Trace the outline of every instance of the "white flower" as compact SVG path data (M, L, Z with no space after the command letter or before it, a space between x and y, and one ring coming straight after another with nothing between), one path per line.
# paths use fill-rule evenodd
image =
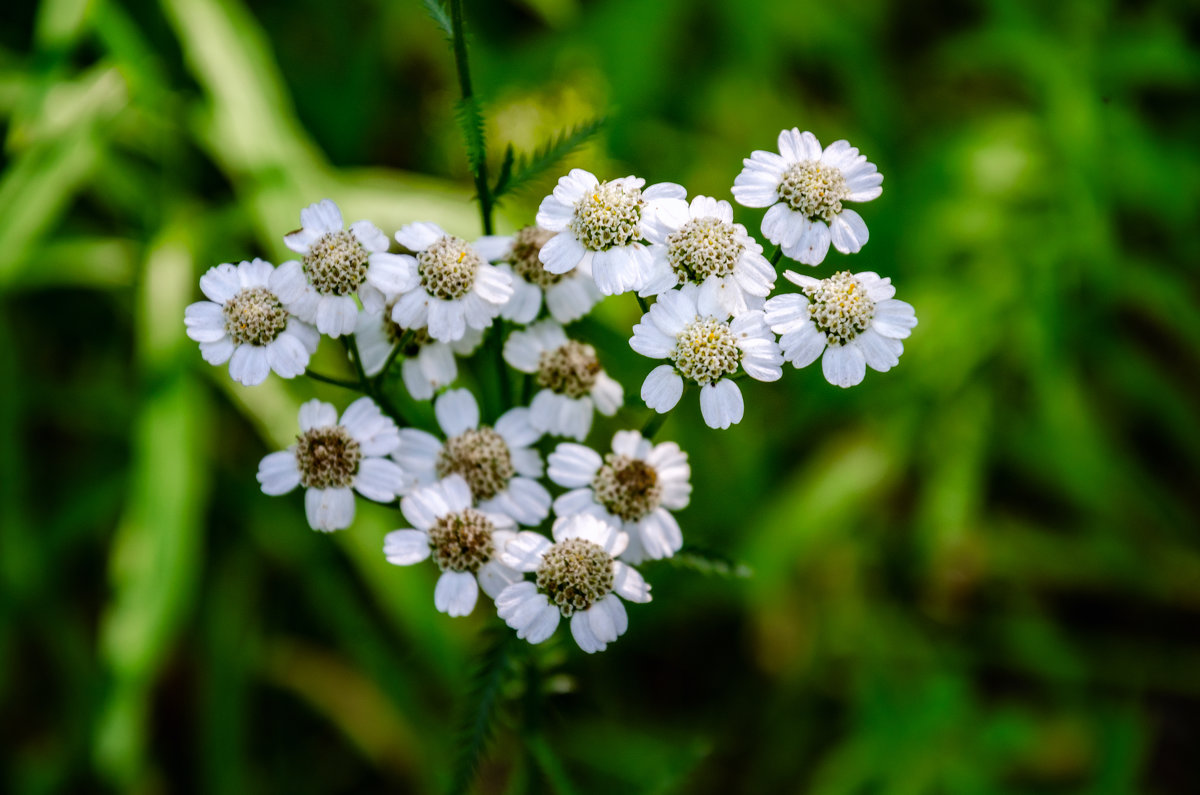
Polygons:
M260 463L257 478L265 494L282 495L301 485L305 487L305 505L308 522L313 529L325 531L344 529L352 523L356 511L352 489L367 498L379 502L391 502L411 486L411 479L392 461L385 457L397 447L399 439L397 427L368 397L362 397L347 407L339 424L336 408L315 398L303 404L299 411L300 434L296 443L284 451L268 454Z
M561 616L570 618L571 632L581 649L588 653L602 651L627 630L627 614L621 598L633 602L650 602L650 587L636 570L615 558L623 552L628 542L626 534L592 516L578 515L558 519L553 526L554 543L534 531L524 531L508 542L498 556L500 562L519 572L535 572L535 580L518 582L505 588L495 599L498 615L524 639L535 645L548 638L557 627Z
M560 325L550 320L544 320L524 330L511 333L503 348L503 356L510 365L521 372L535 374L538 385L542 387L531 403L531 420L536 428L546 433L574 438L581 441L586 438L593 420L593 409L612 417L624 402L623 388L601 368L593 347L569 339Z
M435 587L434 598L436 609L453 617L469 615L474 608L480 587L493 600L508 586L521 580L523 575L497 561L499 550L514 536L512 519L508 516L477 510L473 507L471 490L464 479L456 474L437 483L417 489L401 500L401 511L414 529L400 529L387 534L384 540L384 554L389 562L398 565L412 565L432 556L442 573Z
M659 213L659 223L647 231L653 257L652 275L639 294L643 296L656 295L686 282L700 283L702 291L714 291L721 307L730 315L739 315L752 309L759 309L775 283L775 269L762 254L762 247L747 232L744 226L734 223L731 204L705 196L695 196L683 214Z
M560 323L569 323L587 314L603 297L594 283L590 266L582 266L563 274L550 273L538 259L542 246L556 234L536 226L527 226L511 236L489 236L476 241L476 248L488 261L501 263L496 267L513 276L513 296L500 312L502 317L523 324L531 323L540 313L544 293L546 306L551 316Z
M745 168L736 178L732 191L734 198L745 207L769 207L762 223L762 232L772 243L779 244L787 256L807 265L818 265L824 260L831 242L842 253L857 253L869 239L866 224L858 213L842 206L843 201L863 202L873 200L881 194L882 177L877 168L845 140L835 141L823 150L814 134L793 129L780 132L778 139L779 153L756 151L744 161Z
M236 266L226 263L210 269L200 279L201 290L209 300L191 304L184 311L188 336L199 343L203 359L214 366L229 362L230 377L243 385L256 385L263 382L271 370L287 379L303 374L319 342L319 334L313 327L290 315L276 292L280 270L259 258L251 262L245 261Z
M369 221L358 221L345 230L341 212L333 201L325 199L304 209L300 213L302 228L285 236L285 244L293 251L303 256L303 262L294 260L282 263L276 292L288 308L300 318L315 325L321 333L336 337L353 332L357 322L358 306L354 299L356 293L364 307L372 312L382 310L386 295L394 295L412 288L416 276L408 257L387 253L389 239Z
M395 236L398 243L417 253L415 258L409 257L417 276L416 283L399 297L392 310L392 319L403 328L427 328L430 337L441 342L453 342L464 337L468 328L482 331L488 328L512 294L512 278L485 261L469 242L446 233L434 223L418 222L403 227Z
M457 377L456 356L462 357L472 354L482 340L483 332L468 328L463 337L449 344L431 339L426 328L419 328L411 335L405 349L399 353L403 381L411 396L418 400L430 400L438 389L450 385ZM366 376L375 376L381 371L396 344L400 342L406 331L390 319L390 309L380 313L361 312L355 337Z
M393 458L420 484L427 484L457 474L464 478L480 508L485 511L506 514L523 525L539 525L548 515L552 497L537 480L544 471L539 453L531 447L543 434L530 423L530 409L513 408L499 418L493 427L480 424L480 412L475 398L465 388L445 392L433 403L437 420L447 438L444 443L432 434L413 428L402 428Z
M678 289L662 294L634 328L630 344L635 351L651 358L669 358L674 364L658 366L645 378L640 395L649 407L660 413L668 411L676 405L682 395L685 379L700 385L700 404L704 420L709 427L723 429L742 420L744 408L741 392L731 377L741 368L750 377L760 381L772 381L780 379L782 359L777 343L765 321L763 311L754 309L731 320L712 293L707 293L689 282Z
M560 443L548 460L548 475L553 482L570 489L554 501L555 514L561 517L585 514L601 519L630 535L629 547L619 557L635 565L646 559L659 559L671 556L682 547L682 535L678 524L670 512L687 507L691 491L688 458L673 441L654 445L637 431L617 431L612 442L612 451L603 457L588 447L570 442Z
M908 303L894 299L895 289L888 278L882 278L873 272L851 273L844 270L822 281L787 270L784 277L803 288L803 294L784 294L766 301L766 320L779 335L784 358L799 369L822 357L822 373L831 384L847 387L861 383L867 366L883 373L896 365L903 350L901 340L907 338L917 323L914 308Z
M542 247L539 256L547 271L556 274L564 274L579 266L590 265L596 285L603 294L611 295L641 288L649 274L651 258L647 247L641 242L661 211L680 213L686 191L680 185L662 182L642 190L645 180L631 176L599 183L595 175L580 169L574 169L560 179L552 194L543 199L536 217L537 225L557 234Z

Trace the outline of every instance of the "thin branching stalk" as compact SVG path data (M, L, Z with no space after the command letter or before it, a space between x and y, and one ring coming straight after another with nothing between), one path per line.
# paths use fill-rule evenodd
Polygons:
M317 381L341 387L347 389L360 392L364 391L361 384L351 381L328 376L311 370L305 370L305 375Z
M462 0L450 0L450 12L455 60L462 97L461 112L472 117L464 122L468 151L478 198L484 235L493 234L493 223L492 219L493 201L488 182L485 141L483 136L482 121L479 117L478 105L473 93L470 75L462 5Z

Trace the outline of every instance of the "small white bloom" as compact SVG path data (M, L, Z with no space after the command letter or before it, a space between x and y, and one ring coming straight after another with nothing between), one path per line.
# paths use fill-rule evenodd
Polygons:
M814 134L793 129L780 132L778 139L779 153L756 151L744 161L745 168L736 178L732 191L734 198L745 207L769 207L762 223L762 232L772 243L779 244L787 256L804 264L817 265L824 260L831 242L839 252L857 253L868 240L867 226L859 214L842 206L843 201L867 202L881 195L882 176L875 166L845 140L835 141L823 150Z
M548 516L552 497L537 480L543 474L543 464L537 451L531 447L543 436L531 423L530 409L512 408L499 418L494 427L481 425L478 404L470 392L464 389L448 390L437 398L433 406L438 422L447 439L444 443L432 434L413 428L400 429L399 444L392 457L422 485L456 475L464 478L481 510L508 515L521 524L532 526L539 524Z
M867 366L884 373L897 364L903 349L902 340L908 337L917 322L914 309L910 304L893 298L896 291L889 278L882 278L873 272L851 273L844 270L822 281L787 270L784 277L803 288L803 293L777 296L766 301L766 320L779 335L784 358L799 369L822 357L822 373L831 384L847 387L861 383Z
M505 588L495 599L498 615L524 639L534 645L553 635L561 617L570 618L571 633L585 653L601 652L627 630L627 614L622 600L642 603L650 601L650 587L633 567L616 559L629 543L626 534L593 516L577 515L556 520L552 529L554 542L535 532L523 530L507 543L497 556L500 562L519 572L535 573L535 580L518 582Z
M581 169L573 169L559 181L552 194L543 199L536 217L537 225L557 234L542 246L539 256L547 271L563 275L580 266L591 266L594 281L602 294L611 295L641 289L650 273L651 259L648 248L641 242L657 222L659 212L678 214L684 210L686 190L673 183L659 183L643 190L645 180L631 176L600 183L594 175Z
M286 379L303 374L319 342L319 334L312 326L289 314L277 292L280 270L260 258L235 265L226 263L212 268L200 278L201 290L209 300L191 304L184 311L188 336L199 343L203 359L214 366L229 362L230 377L244 385L256 385L263 382L271 370Z
M555 484L571 489L554 500L554 512L561 517L583 514L594 516L624 531L630 538L629 546L620 556L626 563L637 564L644 560L670 557L682 547L682 533L672 513L687 506L691 494L690 469L686 455L674 441L654 445L637 431L617 431L612 442L612 452L602 457L591 448L570 442L561 443L548 458L548 476Z
M624 402L623 388L603 370L592 346L568 339L562 327L554 321L544 320L524 330L511 333L503 348L503 356L510 365L521 372L535 374L540 389L531 402L531 420L536 428L546 433L583 440L590 430L595 410L606 416L613 416Z
M399 442L398 428L369 397L362 397L347 407L339 423L335 407L316 399L304 403L299 410L300 433L296 443L286 450L267 455L260 464L257 477L265 494L284 495L299 486L305 487L305 505L308 522L313 529L325 531L344 529L352 523L356 511L352 489L367 498L379 502L392 502L412 485L412 481L397 464L387 458Z
M442 572L435 587L434 599L437 610L453 617L469 615L474 608L480 587L493 600L508 586L522 580L522 574L498 562L498 553L515 535L511 517L473 508L472 491L463 477L452 475L438 483L418 488L401 500L401 511L413 528L392 531L385 537L383 550L388 562L398 565L412 565L431 557Z
M287 261L280 266L277 293L288 309L307 322L314 323L321 333L336 337L353 332L357 322L358 306L354 299L355 293L369 312L382 310L387 295L395 295L412 288L417 279L411 257L387 253L389 239L369 221L358 221L345 230L341 213L334 201L325 199L304 209L300 212L302 228L285 236L285 244L293 251L302 255L302 261Z
M741 368L750 377L760 381L774 381L781 377L782 357L774 336L765 323L763 310L749 311L730 320L714 294L688 282L679 289L662 294L634 328L630 346L646 357L670 359L673 364L660 366L651 371L643 383L640 395L649 407L660 413L670 411L682 396L685 380L699 384L702 416L709 427L723 429L741 421L744 409L743 398L737 385L731 378Z
M440 342L431 338L426 328L416 329L399 355L403 381L411 396L418 400L429 400L440 389L453 383L458 373L456 358L471 355L482 340L483 332L468 328L462 338L451 343ZM404 337L406 330L390 319L390 307L381 313L361 312L355 337L366 375L375 376L381 371L393 349Z
M513 295L500 312L502 317L523 324L529 324L539 316L545 295L545 304L551 316L560 323L569 323L587 314L603 297L593 281L590 267L580 267L563 274L552 273L545 269L539 257L542 246L556 234L536 226L526 226L512 236L489 236L476 241L476 249L489 261L497 263L499 269L513 276Z
M715 292L720 306L731 315L739 315L752 309L759 309L775 283L775 269L762 254L762 247L747 232L744 226L734 223L731 204L705 196L695 196L684 214L675 215L665 212L659 214L659 223L647 231L653 257L651 276L639 294L643 296L656 295L686 282L700 284L702 291Z
M512 277L486 262L469 242L448 234L434 223L418 222L404 227L395 234L397 242L417 254L412 260L417 278L416 283L399 297L392 309L392 319L403 328L427 328L430 338L448 343L464 338L468 328L480 331L487 329L513 294Z

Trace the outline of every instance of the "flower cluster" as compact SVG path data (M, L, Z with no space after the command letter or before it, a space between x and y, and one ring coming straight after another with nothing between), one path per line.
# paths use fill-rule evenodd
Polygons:
M651 589L636 566L672 557L685 546L676 512L687 507L691 492L689 459L675 442L653 442L656 414L668 412L695 386L705 424L721 430L741 421L746 407L739 380L777 381L786 361L801 368L821 358L825 379L843 388L862 382L867 366L882 372L895 366L916 320L912 306L896 299L890 280L871 272L840 271L822 280L789 270L783 276L800 290L773 295L780 257L816 266L832 246L845 255L858 252L868 240L866 224L842 203L878 198L882 179L875 166L843 140L822 149L813 134L793 129L780 133L777 152L754 151L732 185L732 197L745 207L766 208L760 231L777 248L771 259L723 199L688 195L682 186L627 177L603 181L582 169L571 170L541 203L534 224L511 234L469 241L428 222L412 222L389 238L368 220L345 225L339 208L327 198L300 211L301 228L282 239L299 257L277 266L262 260L216 266L199 279L205 298L185 310L186 330L211 365L228 363L231 377L244 385L304 374L363 393L340 414L332 404L313 399L301 406L295 443L262 459L257 476L265 494L281 495L303 486L308 523L316 530L335 531L352 525L357 495L398 508L407 525L385 536L383 554L394 565L436 564L435 608L453 617L472 613L483 590L500 618L531 644L548 639L565 616L577 645L586 652L600 651L626 631L626 602L649 602ZM643 312L628 341L634 352L663 362L646 373L639 395L651 412L643 430L619 429L604 448L587 445L597 416L620 417L627 393L576 323L604 298L634 292ZM498 369L486 417L472 391L456 387L462 358L473 355L489 339ZM316 374L307 369L323 335L340 340L354 367L353 379ZM402 385L408 402L432 400L436 426L411 422L393 400Z

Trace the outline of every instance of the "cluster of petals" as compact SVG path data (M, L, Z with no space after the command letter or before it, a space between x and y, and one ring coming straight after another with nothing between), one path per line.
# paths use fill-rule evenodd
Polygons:
M644 297L660 294L688 280L677 273L671 262L672 237L684 231L689 222L711 223L718 226L738 250L730 273L707 275L699 281L702 291L714 293L719 304L729 315L737 315L752 309L761 308L763 301L775 284L775 269L763 255L762 246L750 236L743 225L734 223L732 207L729 202L701 195L695 197L682 210L671 204L658 213L658 223L647 229L647 238L651 243L652 260L649 278L638 294Z
M412 565L428 559L432 552L430 531L439 520L474 507L471 492L463 477L455 475L438 482L415 489L401 500L401 513L413 527L392 531L384 538L384 553L388 562L397 565ZM513 520L509 517L479 508L492 527L490 559L473 572L467 571L443 570L435 586L434 601L436 609L453 617L468 616L475 607L480 589L494 600L506 587L522 579L522 574L498 561L498 555L508 541L515 537Z
M675 442L663 442L655 445L633 429L614 434L611 447L613 456L641 462L649 473L656 493L654 499L645 501L645 510L638 515L626 512L624 517L616 515L597 495L595 487L598 474L607 461L597 452L583 445L568 442L560 443L548 459L548 476L552 482L569 489L554 500L554 512L559 518L582 514L596 517L629 535L629 544L620 557L627 563L638 564L646 560L670 557L681 548L683 539L679 525L671 512L685 508L689 502L692 488L690 482L691 471L687 456Z
M661 365L650 372L641 389L641 396L649 407L660 413L670 411L681 398L686 380L679 367L684 357L726 354L730 365L717 377L706 377L702 380L688 379L700 385L700 402L703 419L709 427L723 429L741 421L744 411L744 401L738 385L730 378L739 367L750 377L760 381L774 381L781 377L782 358L775 337L767 326L762 309L749 311L731 319L714 294L690 283L659 296L655 303L634 327L630 345L636 351L649 358L673 360L673 364ZM697 332L703 327L711 327L717 334L700 336Z
M477 503L480 510L507 515L522 525L533 526L542 522L549 514L551 498L545 487L536 479L543 475L543 464L539 453L532 447L543 435L531 422L531 409L519 407L509 410L498 419L492 429L505 447L502 453L511 464L511 474L503 484L496 484L496 493ZM440 440L432 434L416 428L404 428L399 430L399 441L391 457L419 484L430 484L442 478L438 471L439 460L443 458L447 442L467 432L480 430L480 411L475 397L466 388L445 391L434 402L435 415L447 441ZM487 466L488 462L474 461L475 466Z
M200 289L209 300L190 304L185 311L185 324L188 336L199 343L202 356L208 364L219 365L229 362L229 372L233 380L244 385L262 384L272 370L285 379L303 374L319 342L319 334L313 327L289 313L278 292L281 271L260 258L235 265L227 263L209 269L200 279ZM250 320L262 323L263 310L277 314L273 322L251 340L242 338L237 332L242 319L238 317L238 298L250 296L259 305L248 308L258 316Z
M530 406L532 424L543 433L583 440L591 429L595 410L606 416L613 416L624 402L623 387L603 370L599 370L590 376L593 380L586 393L575 396L546 387L539 390L534 396ZM529 374L538 373L543 360L543 354L553 353L571 342L561 325L551 320L545 320L534 324L526 329L512 332L503 347L503 358L516 370Z
M307 322L314 323L321 333L335 338L353 332L357 324L358 308L353 292L322 292L313 284L309 274L299 260L291 260L281 265L275 287L277 293L293 313ZM395 295L412 288L413 277L402 256L388 253L388 237L371 222L363 220L353 223L347 231L363 250L366 260L366 270L355 291L364 308L377 311L383 308L386 295ZM302 228L285 236L283 241L293 251L307 258L326 237L346 232L341 212L333 201L325 199L302 210L300 214Z
M363 397L350 404L339 421L335 406L316 399L304 403L299 410L298 421L302 434L297 443L286 450L269 454L260 463L257 478L264 493L275 496L285 494L293 490L313 473L306 472L296 450L308 434L326 433L336 439L351 439L357 446L357 456L350 460L338 482L323 487L306 485L305 506L308 523L314 530L333 531L349 527L355 516L354 491L371 500L386 503L391 502L413 485L410 477L388 457L399 444L399 432L394 422L382 413L377 405L368 397Z
M867 366L884 373L898 363L903 347L901 340L907 338L917 323L914 308L906 302L894 298L895 288L889 279L872 272L861 272L851 277L866 303L863 328L848 339L834 339L815 322L812 304L806 295L797 293L776 296L765 303L766 319L773 331L781 335L779 340L784 359L800 369L821 358L823 374L829 383L843 387L855 386L863 380ZM788 270L784 277L803 288L811 290L820 287L823 281Z
M762 232L771 242L781 246L784 254L802 264L819 265L824 259L831 243L839 251L846 254L858 252L868 240L867 225L855 210L841 208L840 201L867 202L881 195L882 176L876 166L845 140L839 140L822 149L818 140L812 133L794 128L778 135L778 153L757 150L744 160L744 170L736 177L732 192L734 197L742 206L768 209L762 223ZM785 179L797 168L823 169L843 191L840 195L812 197L823 201L828 200L829 217L812 217L794 208L784 197Z
M430 400L437 390L450 385L456 380L458 373L457 357L470 356L483 340L483 331L468 328L460 339L447 343L436 340L427 334L413 335L401 353L401 376L407 391L415 400ZM404 332L390 317L390 313L362 311L360 315L355 337L365 374L373 378L383 370Z
M601 184L594 174L581 169L574 169L560 179L551 194L543 199L536 216L537 225L556 234L541 248L540 257L547 271L556 274L565 274L577 268L590 268L596 285L603 295L614 295L642 288L650 273L653 258L643 240L650 234L660 212L679 213L687 193L683 187L672 183L660 183L643 189L645 180L632 176L616 179ZM580 217L587 201L600 197L600 191L606 187L636 197L639 207L633 214L636 219L613 244L599 247L579 234L572 222Z
M513 294L501 309L500 316L517 323L529 324L538 317L544 305L552 318L563 324L572 322L587 314L603 297L593 279L590 263L582 265L556 278L546 279L549 283L543 286L518 275L509 261L512 256L515 236L511 235L483 236L474 245L481 255L512 279Z
M524 531L506 543L498 558L501 563L519 572L530 573L538 571L548 553L557 545L572 539L578 539L594 544L612 558L612 590L585 609L576 611L570 618L571 633L581 649L589 654L600 651L626 631L628 622L623 600L641 603L650 602L650 587L633 567L616 559L628 545L628 535L593 516L577 515L556 520L552 528L553 542L536 532ZM534 582L523 580L508 586L494 598L498 614L522 638L533 644L541 643L553 634L559 623L562 612Z

